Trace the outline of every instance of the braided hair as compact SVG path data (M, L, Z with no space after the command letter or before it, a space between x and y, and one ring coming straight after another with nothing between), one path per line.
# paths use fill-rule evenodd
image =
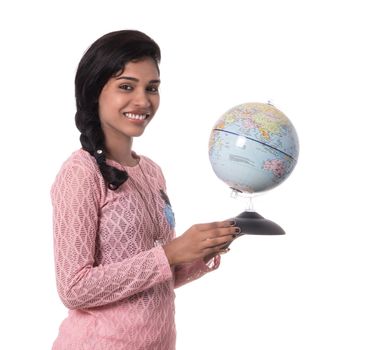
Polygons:
M134 30L122 30L109 33L101 37L90 46L83 56L78 66L75 79L75 89L76 107L75 122L77 127L81 134L80 137L82 148L95 158L101 173L109 189L115 190L123 183L127 180L128 176L127 172L116 168L107 164L106 160L105 137L101 125L98 112L99 108L98 102L101 91L110 78L122 73L126 63L148 57L152 57L159 71L158 65L161 57L159 46L152 39L142 32Z

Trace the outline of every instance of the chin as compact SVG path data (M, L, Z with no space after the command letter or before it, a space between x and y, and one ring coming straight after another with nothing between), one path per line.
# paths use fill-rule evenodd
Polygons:
M129 135L129 136L134 137L139 137L143 135L144 131L143 131L139 133L134 133L133 135Z
M142 135L143 135L143 134L145 130L146 129L141 129L143 130L128 130L123 134L125 134L130 137L138 137Z

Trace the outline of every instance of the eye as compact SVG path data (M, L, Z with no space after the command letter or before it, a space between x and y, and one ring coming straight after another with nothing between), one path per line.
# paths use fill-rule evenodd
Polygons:
M134 88L130 85L126 84L123 84L119 86L120 88L121 89L126 91L130 91Z
M156 84L155 86L149 86L147 89L147 91L151 93L156 94L159 92L159 88Z

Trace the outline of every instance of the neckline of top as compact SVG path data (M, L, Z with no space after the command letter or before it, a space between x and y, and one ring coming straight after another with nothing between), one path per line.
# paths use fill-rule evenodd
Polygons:
M124 165L112 159L106 159L106 163L111 166L113 166L122 170L132 171L133 170L139 169L142 165L144 161L144 157L137 154L135 153L137 152L132 151L132 156L133 158L138 160L138 162L134 165Z
M136 152L132 151L132 157L139 160L138 161L135 165L129 166L131 165L124 165L114 160L110 159L106 159L106 163L111 166L118 168L120 170L132 171L136 171L138 169L143 165L145 160L143 156L142 155L138 155ZM81 151L86 152L85 150L81 149Z

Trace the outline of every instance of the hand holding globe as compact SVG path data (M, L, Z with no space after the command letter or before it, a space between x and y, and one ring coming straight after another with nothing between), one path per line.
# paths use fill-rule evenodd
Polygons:
M227 111L215 124L210 135L209 150L209 156L212 167L217 177L226 183L230 188L239 193L244 193L250 196L272 189L282 183L292 172L298 159L299 149L298 136L292 123L285 115L271 104L255 103L246 103L234 107ZM285 234L284 230L277 224L264 218L250 208L236 217L237 224L242 230L242 234L255 234L272 235Z

